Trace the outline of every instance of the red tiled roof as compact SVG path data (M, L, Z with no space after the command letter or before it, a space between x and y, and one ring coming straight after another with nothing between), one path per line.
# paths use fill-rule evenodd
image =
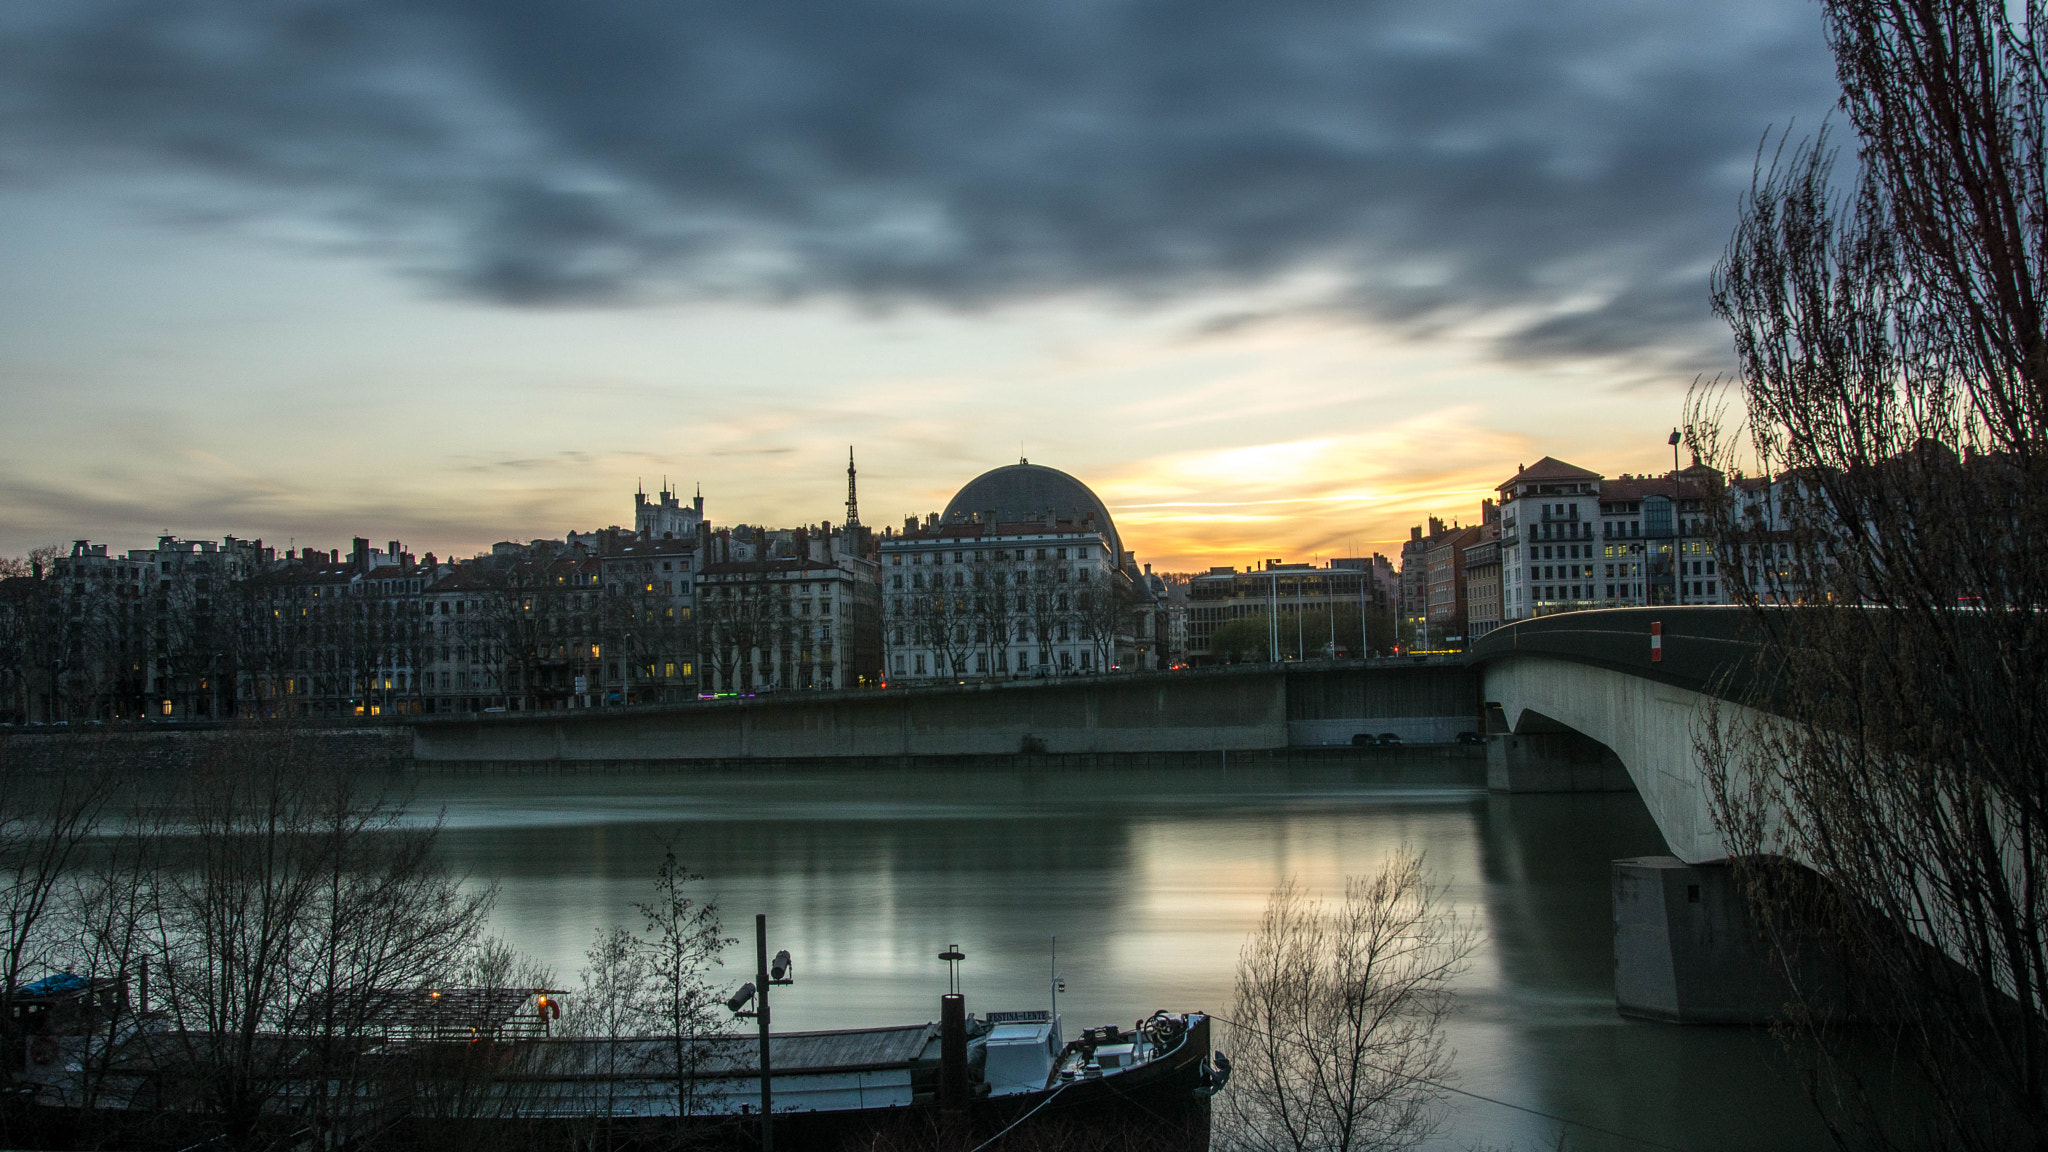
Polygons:
M1497 487L1503 490L1517 483L1560 481L1597 481L1601 479L1601 475L1546 455L1536 463L1521 470Z

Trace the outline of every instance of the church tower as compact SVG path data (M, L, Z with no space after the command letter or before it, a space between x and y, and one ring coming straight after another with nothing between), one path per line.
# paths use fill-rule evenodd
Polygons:
M678 493L664 481L657 503L648 501L643 489L635 493L635 530L637 535L650 539L695 539L697 527L703 520L703 498L700 490L691 505L681 505Z

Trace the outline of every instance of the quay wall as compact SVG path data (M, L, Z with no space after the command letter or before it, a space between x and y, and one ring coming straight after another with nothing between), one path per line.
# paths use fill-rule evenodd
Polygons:
M1212 754L1228 765L1355 762L1394 771L1397 761L1445 761L1416 782L1461 782L1482 753L1453 743L1460 733L1481 729L1477 673L1460 663L1433 661L1424 664L1369 662L1284 669L1262 668L858 692L782 694L664 706L359 722L139 723L0 730L0 767L55 770L91 759L116 759L143 769L186 767L227 748L227 741L268 740L368 771L613 771L829 764L846 768L949 767L961 769L1099 767L1148 763L1187 765ZM1400 735L1403 748L1351 748L1354 734Z
M90 763L141 771L185 770L227 751L230 743L256 740L275 746L276 755L314 757L361 772L403 771L412 765L411 731L399 725L304 725L294 722L274 724L80 725L61 730L26 729L0 732L0 769L39 772L73 769Z
M1254 669L841 693L794 693L643 709L604 709L423 719L414 724L413 758L418 765L620 764L656 765L669 763L1164 753L1217 753L1348 745L1353 734L1394 732L1410 743L1446 743L1479 726L1478 681L1470 668L1438 661L1430 664L1338 665L1306 669Z

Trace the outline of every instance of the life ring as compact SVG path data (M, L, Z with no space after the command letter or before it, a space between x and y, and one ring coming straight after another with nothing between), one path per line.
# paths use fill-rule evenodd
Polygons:
M39 1036L32 1039L30 1045L30 1057L35 1064L49 1064L55 1060L59 1051L57 1042L53 1037Z

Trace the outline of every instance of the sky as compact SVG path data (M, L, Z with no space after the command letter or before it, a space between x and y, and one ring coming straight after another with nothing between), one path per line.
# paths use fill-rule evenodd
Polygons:
M163 532L345 549L354 535L447 555L630 521L634 486L701 488L713 522L787 526L842 518L847 447L858 453L862 520L880 526L939 509L973 475L1020 458L1070 471L1100 493L1138 559L1168 570L1392 551L1426 515L1466 521L1515 467L1552 454L1609 475L1670 467L1666 439L1692 382L1730 369L1729 339L1708 308L1709 279L1766 141L1819 127L1836 94L1816 9L1778 2L1164 0L578 0L10 0L0 23L0 556L77 538L141 548Z

